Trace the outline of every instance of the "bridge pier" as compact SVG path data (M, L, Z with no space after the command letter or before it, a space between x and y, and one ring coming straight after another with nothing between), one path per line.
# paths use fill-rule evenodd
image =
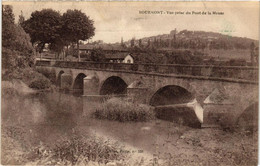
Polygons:
M101 101L105 99L104 98L102 95L84 95L82 96L83 104L83 116L90 116L92 112L94 112L98 105L100 105Z
M145 95L147 92L147 88L127 88L127 96L132 102L144 104L149 104L149 98L148 100L147 95Z
M103 95L99 95L99 79L94 75L89 75L83 79L83 96L82 94L83 102L83 116L87 116L91 115L91 114L104 99L104 97Z
M127 97L133 102L145 104L149 104L149 98L147 98L147 95L146 95L148 91L148 87L147 89L141 81L134 81L134 82L130 84L127 88Z
M234 103L226 93L224 88L220 89L219 88L215 88L211 93L204 101L204 122L202 125L202 127L220 127L224 122L226 126L231 125L233 122L233 116L232 118L230 114L234 109L238 109L235 105Z
M99 81L97 77L93 75L88 75L90 76L85 77L83 81L84 86L83 87L83 95L86 96L93 95L91 96L95 95L99 95Z
M60 79L61 82L60 87L61 89L70 90L72 85L73 79L72 81L72 76L69 74L63 73L61 76L61 81Z
M220 127L221 125L221 124L225 123L225 125L233 124L235 122L231 121L234 119L231 117L229 117L230 113L234 109L234 104L205 104L204 106L204 110L203 112L204 116L204 120L202 124L202 127ZM230 124L227 124L228 123Z

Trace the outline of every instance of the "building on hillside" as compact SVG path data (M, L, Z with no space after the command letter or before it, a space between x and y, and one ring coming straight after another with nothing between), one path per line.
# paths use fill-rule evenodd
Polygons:
M173 37L177 34L177 29L175 28L174 30L170 31L170 36Z
M89 44L85 45L80 45L79 48L80 53L92 54L91 53L92 51L96 49L101 49L105 56L105 60L106 62L119 63L134 63L134 59L132 55L128 53L126 49L119 44L118 45L116 44L111 45L109 44L102 44L96 45L92 44Z
M115 53L113 54L105 54L105 60L106 62L117 63L134 63L134 59L132 55L128 53Z
M124 61L122 62L127 63L134 63L134 59L132 55L130 54L128 54L124 59Z
M94 45L79 45L79 52L82 53L88 53L92 50L95 49Z

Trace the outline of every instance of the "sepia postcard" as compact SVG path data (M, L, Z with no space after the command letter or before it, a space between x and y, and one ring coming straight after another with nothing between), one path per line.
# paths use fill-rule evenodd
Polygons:
M173 166L258 165L258 151L259 49L259 1L228 2L220 1L215 2L205 1L99 1L2 1L1 92L1 165L63 165L112 166Z

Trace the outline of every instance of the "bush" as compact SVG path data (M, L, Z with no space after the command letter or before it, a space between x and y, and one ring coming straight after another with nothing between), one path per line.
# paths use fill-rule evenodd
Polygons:
M155 119L155 115L154 111L150 106L146 105L130 103L118 98L112 98L102 104L98 107L97 107L95 112L94 113L95 118L101 119L105 119L123 122L130 121L139 122L144 121L148 121L154 119Z
M82 163L82 159L87 165L90 161L106 164L109 162L114 160L117 161L124 158L124 154L120 153L121 148L116 145L110 144L108 142L101 139L97 139L96 137L91 137L87 138L85 137L75 136L70 139L64 140L59 142L53 150L52 150L54 153L53 157L54 157L61 160L62 161L67 161L72 164L75 165Z
M28 67L26 68L20 68L16 69L11 72L6 72L2 73L2 80L5 81L11 81L11 82L15 80L20 80L24 83L31 88L38 89L47 89L51 87L52 86L50 80L42 74L38 72L33 68Z
M77 135L75 136L70 136L62 137L55 142L54 146L50 147L44 144L40 144L39 146L35 148L30 151L27 158L31 161L30 165L104 165L114 161L119 161L124 160L127 156L127 154L119 153L125 149L117 143L110 143L110 142L95 136L81 136Z
M37 79L31 82L29 86L30 88L37 89L47 89L51 87L51 82L46 78L42 77L42 78Z
M51 82L51 83L55 84L56 82L56 77L55 70L54 69L50 70L42 68L43 69L37 69L38 72L42 75L49 79Z
M90 58L91 55L87 53L80 53L80 57L85 59L89 61L91 60L91 56Z

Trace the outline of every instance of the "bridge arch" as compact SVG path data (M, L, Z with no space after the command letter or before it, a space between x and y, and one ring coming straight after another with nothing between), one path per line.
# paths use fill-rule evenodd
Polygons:
M104 95L121 94L126 94L127 92L127 86L128 86L127 84L121 77L117 76L111 76L109 77L102 82L104 83L101 83L101 86L99 91L100 95Z
M56 85L59 87L61 87L61 75L65 73L62 69L61 72L60 70L57 76L56 83Z
M254 101L256 102L252 103L248 106L243 111L238 117L236 121L236 124L238 127L251 132L258 131L258 105L259 105L258 101Z
M189 107L185 104L190 102L195 99L195 95L191 92L183 87L176 85L168 85L160 88L154 93L149 102L150 105L155 106L155 110L157 118L169 121L173 121L181 124L190 126L191 127L200 127L201 124L198 119L193 109L194 108Z
M150 105L155 106L161 105L178 104L187 103L191 101L191 100L195 98L193 94L189 91L183 87L176 85L168 85L160 88L154 93L149 102Z
M87 76L83 73L79 73L76 77L73 84L73 93L77 94L81 94L81 95L83 94L84 84L84 78Z

